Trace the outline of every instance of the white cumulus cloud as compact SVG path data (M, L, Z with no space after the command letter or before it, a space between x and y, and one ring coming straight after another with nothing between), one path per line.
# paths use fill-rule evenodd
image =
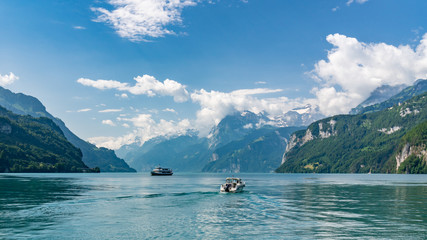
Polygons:
M166 112L177 113L175 109L167 108L162 110L164 112Z
M112 149L118 149L123 145L138 142L142 144L147 141L151 139L159 136L163 136L167 137L185 134L192 129L189 119L184 119L180 121L167 120L161 119L159 121L155 121L150 114L140 114L134 117L126 119L124 118L120 118L117 120L131 123L134 127L133 131L123 136L119 137L97 137L89 138L88 141L100 147L104 147ZM103 124L114 126L116 125L110 120L104 120ZM122 126L126 127L130 127L128 123L123 123Z
M102 124L108 125L111 126L116 126L116 124L111 120L102 120Z
M155 77L148 75L144 75L142 76L138 76L133 79L137 82L132 87L130 84L117 81L113 80L93 80L85 78L80 78L76 81L85 86L90 86L99 89L103 90L108 89L115 89L121 91L126 91L132 94L137 95L146 95L152 97L157 95L168 96L172 96L176 102L184 102L188 100L189 95L185 85L183 85L173 80L167 79L162 82L158 81ZM125 97L123 93L121 97Z
M197 0L107 0L107 3L111 5L113 9L109 10L101 7L90 9L99 15L95 21L107 23L112 26L121 37L126 38L132 41L145 41L149 38L156 38L168 35L175 34L174 31L167 28L171 25L180 24L182 21L181 14L183 7L194 6L197 4Z
M134 95L140 95L142 94L150 96L154 96L157 94L167 96L173 96L176 102L184 102L188 100L188 93L185 86L173 80L167 79L162 83L152 76L148 75L142 75L144 76L139 76L133 79L137 82L133 87L131 87L127 90Z
M13 73L11 71L9 74L1 75L0 73L0 86L2 86L3 87L11 84L15 81L19 79L20 78Z
M364 100L369 97L370 93L378 87L385 84L393 86L401 84L411 85L416 79L427 78L427 33L414 50L408 45L395 46L384 43L366 43L360 42L355 38L348 37L340 34L332 34L327 36L327 41L334 46L328 53L327 60L321 60L316 63L311 75L320 83L319 87L313 88L312 92L316 95L320 109L325 115L331 115L335 114L346 113Z
M128 84L127 83L123 83L113 80L93 80L85 78L80 78L76 81L79 83L85 86L90 86L99 89L103 90L108 89L112 89L125 90L128 88Z

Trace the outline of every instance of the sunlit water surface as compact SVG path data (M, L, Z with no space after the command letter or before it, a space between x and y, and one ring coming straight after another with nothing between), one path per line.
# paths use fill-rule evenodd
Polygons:
M148 173L128 174L101 173L99 174L0 174L0 239L209 239L427 239L427 175L346 175L312 174L234 174L246 182L245 192L239 193L219 193L219 187L228 175L220 174L193 174L177 173L173 176L151 177Z

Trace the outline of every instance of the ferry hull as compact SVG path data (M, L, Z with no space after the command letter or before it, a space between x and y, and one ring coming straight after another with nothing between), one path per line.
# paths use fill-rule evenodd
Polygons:
M151 175L154 176L169 176L174 174L172 173L161 173L151 172Z

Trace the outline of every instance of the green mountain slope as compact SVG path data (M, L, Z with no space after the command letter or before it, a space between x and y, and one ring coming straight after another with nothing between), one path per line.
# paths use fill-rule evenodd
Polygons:
M88 166L92 168L95 167L99 167L104 172L135 172L135 170L129 167L126 162L115 155L114 151L103 148L99 148L81 139L71 132L61 120L52 116L38 99L21 93L14 93L4 88L0 87L0 105L17 114L28 115L35 117L45 117L49 118L59 126L67 139L75 146L81 150L83 155L83 162Z
M252 132L245 136L240 140L231 142L215 150L211 157L210 162L202 170L206 172L273 172L281 162L286 146L286 141L294 131L301 129L297 127L280 128L270 127L265 127Z
M427 80L425 80L419 79L421 80L417 80L413 86L410 86L402 90L402 91L385 101L365 107L364 108L359 106L352 110L354 114L361 114L371 112L380 111L398 104L410 99L415 96L425 93L427 90Z
M24 116L14 114L0 106L0 172L87 172L91 171L82 161L82 154L80 150L72 145L65 137L59 127L50 119L43 117L39 118L35 118L28 115Z
M398 105L377 112L355 115L341 115L328 118L318 121L310 125L307 130L298 131L293 134L289 142L283 164L275 171L280 172L306 172L351 173L366 173L370 172L387 173L397 172L398 161L396 159L400 142L408 131L427 120L427 94L422 94ZM407 161L405 157L401 162Z

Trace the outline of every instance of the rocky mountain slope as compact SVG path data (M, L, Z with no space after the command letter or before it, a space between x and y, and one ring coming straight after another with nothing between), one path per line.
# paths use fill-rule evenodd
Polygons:
M211 155L208 164L201 170L208 172L271 172L275 170L280 163L290 135L295 131L302 128L292 127L278 128L270 126L267 126L256 130L238 140L229 143L215 150Z

